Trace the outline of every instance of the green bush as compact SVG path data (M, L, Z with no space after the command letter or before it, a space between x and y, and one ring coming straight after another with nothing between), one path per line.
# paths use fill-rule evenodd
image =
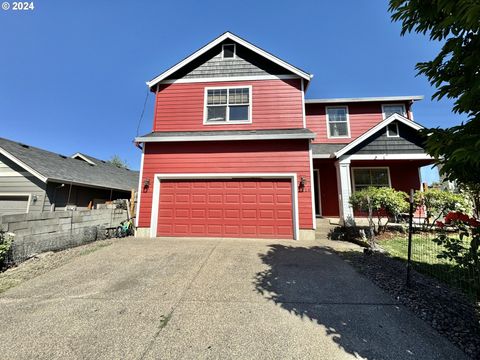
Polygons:
M408 211L409 205L407 199L408 198L407 194L389 187L382 187L378 188L374 187L371 187L358 191L351 195L350 199L350 203L355 210L367 212L370 231L369 238L374 246L374 235L381 231L385 231L390 218L396 218L402 213ZM373 219L375 215L377 218L377 227L376 227ZM386 221L382 225L382 218L386 217Z
M461 212L467 214L471 214L473 209L467 195L461 194L439 189L432 188L425 191L416 191L414 200L417 206L425 206L426 216L425 225L432 227L438 219L444 217L451 212Z
M12 244L12 240L10 236L7 235L4 231L0 230L0 270L4 265L4 263L7 257Z

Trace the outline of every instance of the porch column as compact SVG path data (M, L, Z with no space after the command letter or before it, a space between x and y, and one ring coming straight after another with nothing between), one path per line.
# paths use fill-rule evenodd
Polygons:
M347 226L350 226L354 224L354 219L353 210L349 202L350 197L352 192L351 187L350 164L350 158L340 158L335 164L337 172L337 183L339 204L340 218L341 223Z

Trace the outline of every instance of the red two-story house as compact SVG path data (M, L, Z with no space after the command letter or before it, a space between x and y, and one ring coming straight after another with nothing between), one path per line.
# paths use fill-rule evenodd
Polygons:
M305 92L313 76L231 33L227 32L147 83L156 96L153 132L135 139L143 147L138 203L137 236L165 236L243 238L314 239L317 217L336 218L347 223L355 219L348 197L356 190L369 186L390 186L404 191L420 187L419 167L432 162L422 148L423 140L417 131L423 127L414 121L411 106L420 96L336 99L305 99Z

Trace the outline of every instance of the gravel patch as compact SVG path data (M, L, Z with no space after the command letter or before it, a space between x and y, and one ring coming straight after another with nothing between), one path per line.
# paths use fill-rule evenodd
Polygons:
M0 294L11 288L61 266L71 261L76 257L89 254L113 243L113 240L100 240L88 244L56 252L48 252L39 254L22 263L17 266L10 268L5 271L0 273Z
M362 274L371 280L378 286L392 295L419 317L428 323L437 331L455 344L473 359L480 359L480 308L469 301L459 292L434 279L412 270L411 275L411 284L408 288L405 283L406 275L406 267L405 263L392 258L387 255L378 253L367 255L357 251L337 252L341 257L352 265Z

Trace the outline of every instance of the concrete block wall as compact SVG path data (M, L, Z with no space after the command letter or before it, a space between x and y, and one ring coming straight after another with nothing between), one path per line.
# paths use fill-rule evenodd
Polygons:
M104 239L104 229L108 227L116 227L123 221L127 219L127 211L120 209L103 209L99 210L67 211L32 213L28 214L6 215L0 217L0 230L14 234L14 240L11 253L13 262L19 263L39 253L50 251L56 251L80 245L100 239Z

